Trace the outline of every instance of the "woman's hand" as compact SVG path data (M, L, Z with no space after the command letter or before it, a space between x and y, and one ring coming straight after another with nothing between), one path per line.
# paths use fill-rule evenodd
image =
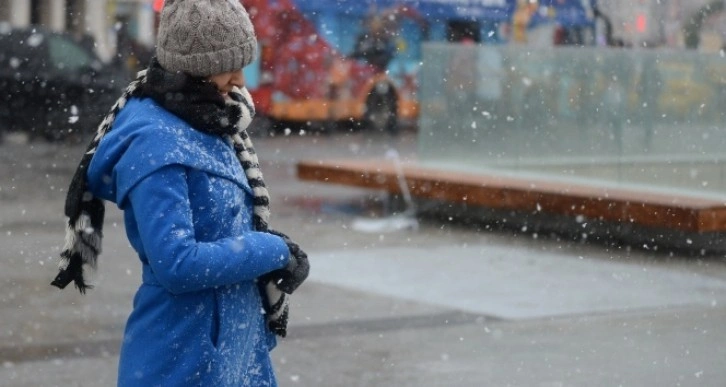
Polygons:
M301 248L286 235L278 231L270 229L268 233L281 237L288 247L291 256L289 262L285 268L276 270L269 274L273 281L280 290L288 294L292 294L305 280L309 274L310 267L307 255Z

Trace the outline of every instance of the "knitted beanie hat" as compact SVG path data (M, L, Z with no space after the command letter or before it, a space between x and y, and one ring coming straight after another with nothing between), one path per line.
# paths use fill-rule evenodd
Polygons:
M256 53L257 43L253 26L245 9L238 0L167 0L161 12L156 51L157 58L162 67L170 72L183 72L196 77L204 77L241 69L253 61Z

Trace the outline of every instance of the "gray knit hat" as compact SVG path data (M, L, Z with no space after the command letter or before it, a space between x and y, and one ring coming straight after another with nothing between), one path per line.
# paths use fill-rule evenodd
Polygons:
M162 67L168 71L179 71L194 76L203 77L241 69L253 61L256 53L257 43L253 26L245 9L238 0L167 0L161 12L156 51L157 58Z

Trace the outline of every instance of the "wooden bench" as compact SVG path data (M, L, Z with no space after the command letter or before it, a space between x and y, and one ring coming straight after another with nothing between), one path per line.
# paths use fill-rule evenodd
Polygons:
M667 229L689 233L718 233L726 231L726 203L722 201L672 195L621 188L610 188L534 180L493 174L467 173L429 168L411 163L404 163L402 167L407 184L414 198L466 204L470 206L593 219L604 222L629 223L641 226ZM297 164L298 177L302 180L345 185L400 193L400 187L393 163L387 160L335 160L331 161L302 161Z

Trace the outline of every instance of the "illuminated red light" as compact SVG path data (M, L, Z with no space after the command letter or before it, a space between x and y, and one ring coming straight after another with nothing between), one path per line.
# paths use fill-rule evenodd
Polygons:
M636 16L636 31L640 33L642 33L646 31L647 27L647 20L645 15L641 14L640 14Z

